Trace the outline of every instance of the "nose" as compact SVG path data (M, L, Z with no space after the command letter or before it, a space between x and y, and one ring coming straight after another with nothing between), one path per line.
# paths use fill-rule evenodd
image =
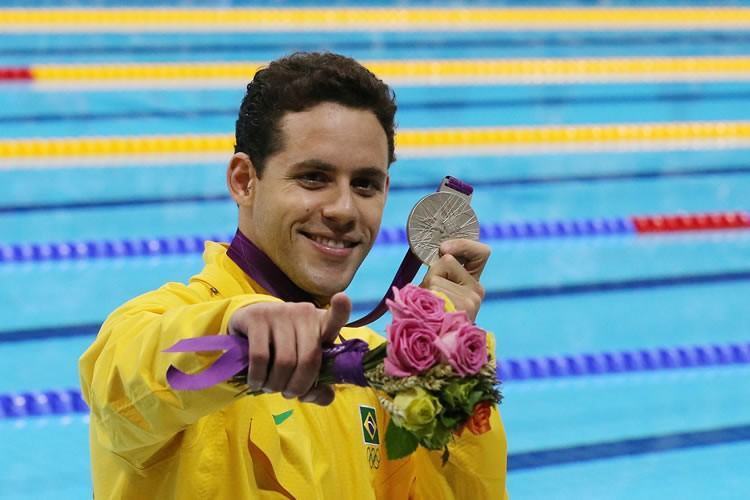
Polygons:
M351 189L347 182L346 186L341 185L331 190L330 197L324 205L322 211L323 218L334 223L339 226L346 226L352 224L356 218L356 209L354 197Z

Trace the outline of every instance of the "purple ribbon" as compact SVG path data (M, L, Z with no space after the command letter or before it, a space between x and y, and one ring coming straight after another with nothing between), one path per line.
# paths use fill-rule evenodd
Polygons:
M393 300L393 287L400 289L413 280L417 273L422 263L416 255L409 248L387 292L375 308L363 317L348 323L346 327L357 327L364 326L373 322L380 318L387 310L386 300Z
M259 248L238 229L227 251L227 255L250 277L273 296L280 298L286 302L314 302L313 297L290 280L276 264ZM385 301L392 298L392 290L393 286L400 288L411 282L421 266L421 262L410 249L405 256L386 294L377 306L370 312L363 317L347 324L348 327L357 327L366 325L380 318L387 309Z
M163 352L197 352L226 351L208 368L196 374L186 374L172 365L167 370L166 378L169 385L173 388L179 390L201 390L229 380L236 374L247 369L249 361L247 339L238 336L226 335L213 335L204 337L185 339L178 342Z
M446 176L445 180L445 184L449 187L466 195L471 195L473 192L473 187L469 184L460 180L460 179L450 176Z
M342 342L331 347L324 349L323 354L323 360L324 366L329 363L330 374L336 383L343 383L356 385L362 387L366 387L370 385L365 376L363 360L365 355L369 350L369 346L365 341L358 339L342 340Z
M422 264L420 260L409 247L386 293L376 307L363 317L349 323L345 326L352 327L357 327L364 326L377 320L387 311L387 301L393 299L393 291L394 287L400 289L413 280ZM451 176L446 176L443 183L448 187L469 196L473 193L473 188L471 185Z
M196 352L225 351L211 366L196 374L188 374L171 365L167 371L166 378L169 385L176 390L200 390L209 388L217 384L227 381L239 373L248 371L249 362L247 341L244 337L229 335L215 335L204 337L185 339L178 342L163 352ZM369 348L367 343L359 339L349 339L323 350L323 362L328 365L331 376L336 383L346 383L365 387L369 385L364 373L363 359Z
M250 277L273 296L281 299L286 302L314 302L313 297L307 292L299 287L258 247L242 233L238 229L227 251L227 255Z

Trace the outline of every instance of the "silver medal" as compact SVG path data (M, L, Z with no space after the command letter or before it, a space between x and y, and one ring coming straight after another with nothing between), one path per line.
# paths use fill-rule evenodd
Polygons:
M411 250L423 263L430 265L438 256L439 245L444 241L452 239L462 239L479 240L479 226L477 217L470 204L470 197L451 191L440 191L422 198L414 207L409 216L407 224L407 236Z

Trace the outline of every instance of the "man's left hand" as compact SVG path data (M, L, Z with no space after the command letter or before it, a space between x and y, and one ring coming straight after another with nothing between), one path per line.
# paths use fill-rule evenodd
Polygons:
M456 239L443 242L439 249L439 258L431 265L420 286L435 291L441 292L448 296L458 310L464 310L471 321L475 320L485 294L483 286L479 283L479 279L491 252L490 247L482 243L465 239Z

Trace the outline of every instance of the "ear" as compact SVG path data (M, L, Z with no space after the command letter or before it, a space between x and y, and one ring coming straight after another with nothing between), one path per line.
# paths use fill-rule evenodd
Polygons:
M239 206L246 206L251 204L256 188L258 178L256 170L247 154L240 152L233 155L227 168L226 178L227 186L232 197Z

